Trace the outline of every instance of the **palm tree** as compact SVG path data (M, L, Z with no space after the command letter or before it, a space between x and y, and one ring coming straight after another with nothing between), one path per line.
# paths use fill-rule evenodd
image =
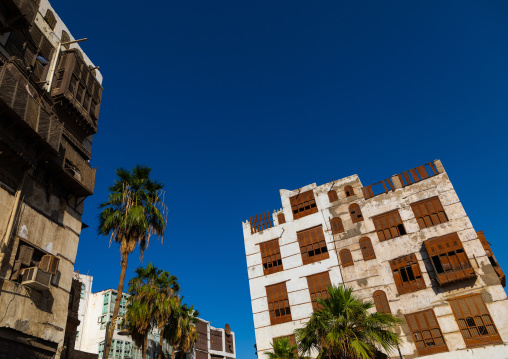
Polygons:
M279 338L274 340L274 342L272 345L272 350L274 351L263 353L270 359L299 359L300 357L298 354L298 349L297 345L293 345L288 338Z
M148 333L153 329L152 307L146 302L141 301L137 296L130 296L126 313L127 327L130 332L135 345L142 348L142 358L146 359L148 344Z
M328 290L329 297L325 299L317 299L321 309L312 314L310 319L303 328L297 329L295 332L300 352L310 355L311 351L319 352L318 358L330 358L363 359L372 358L379 354L381 348L388 352L396 348L400 341L399 335L391 331L402 321L390 314L377 312L372 314L367 311L373 307L372 301L362 302L357 296L352 293L352 289L341 286L335 287L330 286Z
M199 313L195 310L193 306L188 307L184 304L179 306L178 310L174 312L167 324L165 330L165 338L173 348L172 355L172 359L174 359L176 354L176 350L179 350L179 359L184 359L186 354L193 346L197 337L197 333L195 325L198 321ZM180 301L183 299L183 296Z
M112 320L117 317L120 305L129 255L139 243L141 251L141 261L152 234L161 237L161 241L165 228L165 206L161 195L163 186L160 182L151 180L149 176L151 171L150 167L138 165L130 170L120 168L116 169L117 178L114 183L109 189L110 193L107 201L101 204L99 208L103 209L99 216L98 234L110 237L110 245L113 240L120 244L121 261L122 265L118 288L118 293L115 304ZM112 338L108 333L105 350L108 357Z

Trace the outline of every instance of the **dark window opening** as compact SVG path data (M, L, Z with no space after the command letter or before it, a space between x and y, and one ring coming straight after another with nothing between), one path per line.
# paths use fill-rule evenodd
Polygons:
M399 231L400 235L405 235L406 233L405 229L403 225L404 224L398 224L397 227Z

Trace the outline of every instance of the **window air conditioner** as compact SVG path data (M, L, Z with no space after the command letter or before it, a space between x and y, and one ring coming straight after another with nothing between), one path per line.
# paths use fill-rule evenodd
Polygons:
M21 284L39 291L48 290L49 288L51 278L51 274L37 267L29 267L31 268L24 269L22 275L22 279Z

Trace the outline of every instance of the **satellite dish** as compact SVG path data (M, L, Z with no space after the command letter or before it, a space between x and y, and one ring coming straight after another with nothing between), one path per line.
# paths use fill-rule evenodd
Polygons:
M230 324L225 324L225 331L228 336L231 335L231 329L229 325Z

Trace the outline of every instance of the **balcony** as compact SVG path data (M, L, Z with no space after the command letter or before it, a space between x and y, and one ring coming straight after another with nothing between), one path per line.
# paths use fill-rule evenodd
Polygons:
M34 22L38 9L38 5L32 0L2 0L3 9L1 11L3 12L2 21L0 21L0 33L10 32L15 30L28 29Z
M84 130L87 135L96 134L102 93L102 88L95 76L85 63L77 49L72 49L62 53L51 92L52 95L62 111L60 115L74 121Z
M63 127L61 123L57 120L52 111L50 99L43 94L40 94L33 84L26 78L21 70L15 62L9 62L0 69L0 108L5 111L3 118L9 122L9 127L16 126L26 129L31 128L29 131L21 131L24 135L32 137L31 141L36 142L41 142L46 149L50 150L53 154L57 154L60 144Z

